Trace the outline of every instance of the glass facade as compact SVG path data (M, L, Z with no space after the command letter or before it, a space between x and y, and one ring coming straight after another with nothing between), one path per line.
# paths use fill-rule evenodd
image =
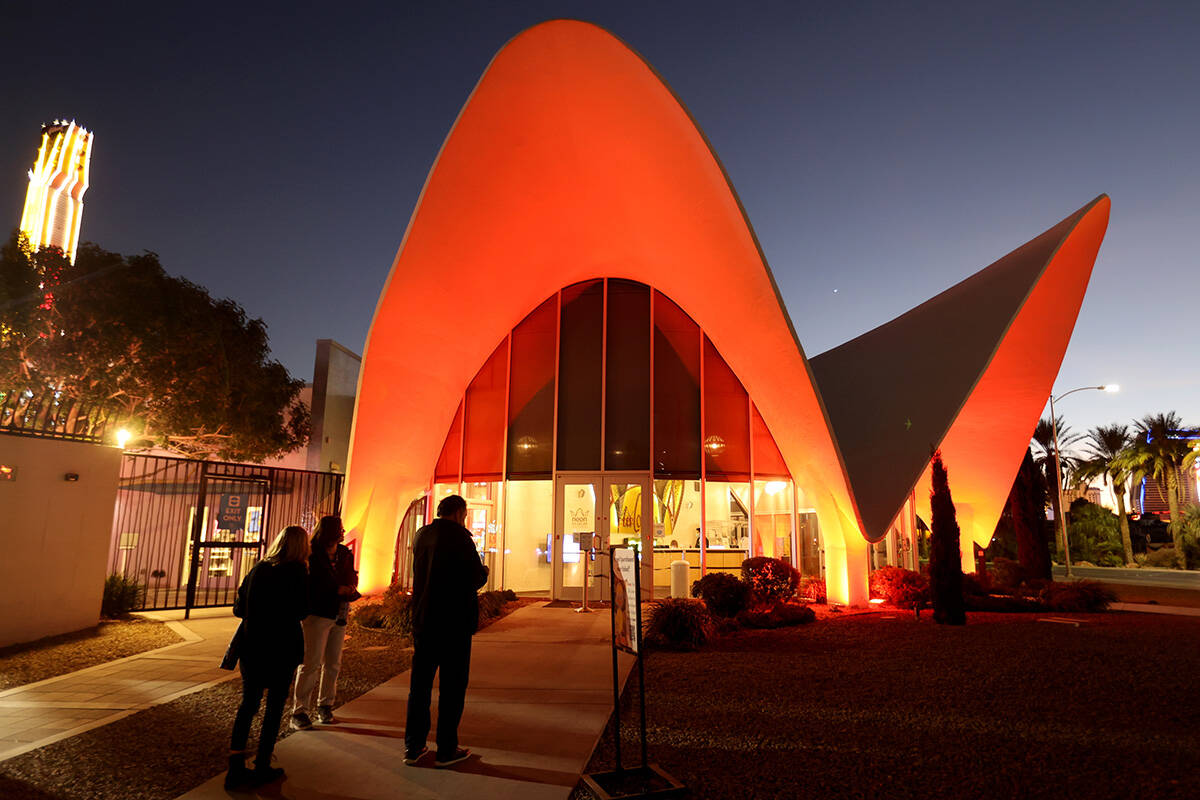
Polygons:
M601 469L601 413L603 392L604 281L591 281L567 287L562 293L562 318L560 323L558 409L557 414L557 469L562 470L595 471Z
M539 305L502 340L465 390L434 471L434 501L456 491L468 500L468 525L491 572L490 585L529 593L581 587L588 542L602 530L612 545L638 544L657 587L668 586L670 563L687 560L694 580L706 570L737 573L744 558L761 555L787 559L809 574L820 570L819 529L812 509L799 508L786 463L746 389L696 322L668 297L643 284L621 279L600 279L569 285ZM597 581L598 559L590 564L589 585Z

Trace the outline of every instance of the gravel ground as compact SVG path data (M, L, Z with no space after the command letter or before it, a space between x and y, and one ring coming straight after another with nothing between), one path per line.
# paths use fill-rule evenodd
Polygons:
M231 680L0 763L0 796L7 800L111 800L173 798L225 770L229 736L241 691L240 677ZM408 668L412 654L407 639L354 627L347 638L338 687L338 705L347 702ZM255 747L259 721L253 724L250 746ZM280 739L290 734L285 723Z
M1048 614L971 614L966 628L945 628L903 612L831 616L801 628L733 633L698 653L652 652L645 661L650 758L688 786L694 798L931 798L1200 798L1200 774L1194 765L1200 739L1195 723L1200 705L1190 677L1200 671L1200 619L1132 614L1048 615L1080 621L1080 627L1037 621ZM636 753L636 670L623 697L623 751L627 765ZM589 764L589 771L612 769L612 724ZM572 798L591 798L581 785Z
M136 619L101 622L96 628L0 649L0 691L64 674L179 642L181 638L162 622Z
M242 690L240 678L234 679L0 763L0 799L11 800L165 800L181 794L225 770L229 735ZM354 626L347 636L338 684L338 705L346 703L409 668L412 651L407 637ZM483 628L535 599L507 603L502 615L484 622ZM259 719L252 725L251 748L256 744ZM280 740L291 734L285 720Z

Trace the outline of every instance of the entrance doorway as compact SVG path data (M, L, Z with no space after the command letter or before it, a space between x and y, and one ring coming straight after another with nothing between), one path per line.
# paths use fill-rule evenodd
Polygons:
M643 570L642 585L650 592L653 564L653 494L648 473L559 473L555 480L555 506L553 539L550 549L553 555L552 599L581 601L586 577L588 602L603 601L609 598L607 553L610 545L638 545L641 549Z

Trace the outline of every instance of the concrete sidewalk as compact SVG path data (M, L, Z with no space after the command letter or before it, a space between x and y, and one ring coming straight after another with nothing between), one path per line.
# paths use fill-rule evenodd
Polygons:
M184 641L56 677L0 692L0 761L107 724L150 707L208 687L238 675L217 668L238 621L227 608L194 611L192 620L182 620L182 612L154 612L142 616L165 621Z
M382 800L386 798L477 798L531 800L568 797L613 709L609 615L602 612L582 615L565 608L538 606L525 606L476 635L473 646L471 678L459 743L473 751L472 758L452 769L436 770L429 755L416 767L403 766L404 729L409 673L405 672L336 710L340 724L294 734L279 744L275 754L289 775L283 783L265 787L260 796L313 800ZM189 800L231 797L223 788L221 775L183 796ZM635 660L622 653L620 662L622 683Z

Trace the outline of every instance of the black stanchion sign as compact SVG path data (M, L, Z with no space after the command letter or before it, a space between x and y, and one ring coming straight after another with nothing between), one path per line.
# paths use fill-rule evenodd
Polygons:
M610 549L610 584L614 710L614 733L615 771L583 775L584 783L602 800L631 800L635 798L664 798L681 796L685 787L657 766L648 762L647 751L644 668L642 658L640 584L640 559L637 547L617 546ZM622 765L620 710L620 676L618 650L636 655L639 681L641 765L627 768Z

